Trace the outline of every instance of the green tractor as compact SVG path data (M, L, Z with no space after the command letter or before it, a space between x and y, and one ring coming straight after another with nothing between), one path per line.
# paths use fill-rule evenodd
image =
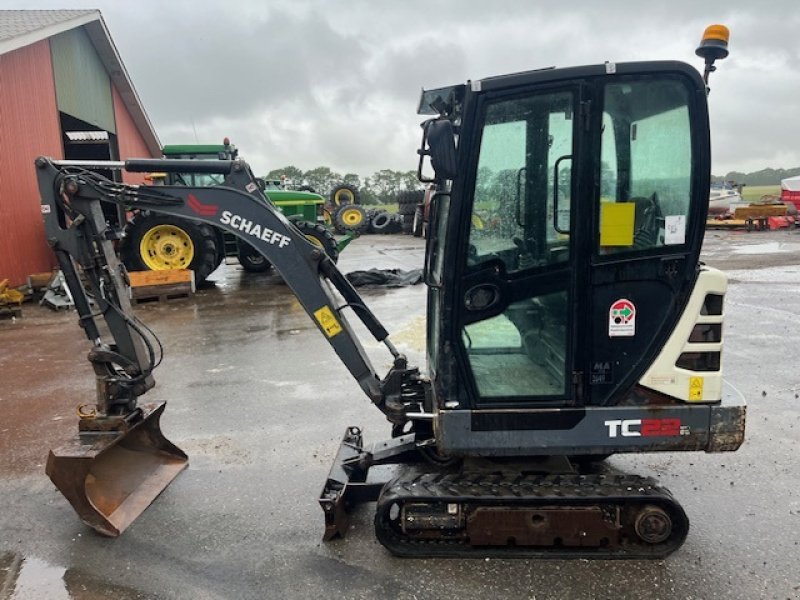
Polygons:
M219 266L226 257L235 256L247 272L265 272L272 266L248 245L237 241L235 237L217 228L174 217L157 214L146 210L136 210L126 225L120 249L121 257L127 269L134 271L146 270L191 269L195 274L195 280L199 285ZM265 194L265 200L277 206L310 241L323 249L335 262L339 253L353 237L347 236L338 242L324 223L324 198L313 192L289 189L278 182L259 180ZM237 158L239 152L226 138L222 145L166 145L162 151L165 159L209 159L232 160ZM149 178L164 185L213 186L222 183L222 175L188 173L151 173Z

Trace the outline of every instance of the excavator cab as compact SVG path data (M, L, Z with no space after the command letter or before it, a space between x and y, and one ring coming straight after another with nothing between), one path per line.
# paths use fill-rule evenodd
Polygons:
M721 402L721 327L725 276L698 264L706 216L710 166L710 145L705 83L694 68L675 62L651 62L535 71L483 80L423 93L419 112L437 116L427 123L422 155L430 154L440 189L432 205L432 234L426 262L428 286L428 359L438 416L437 441L444 452L488 455L601 454L704 443L694 435L706 428L708 404ZM625 421L624 407L655 405L655 427L671 435L615 435L608 422ZM451 162L457 137L456 168L441 176L436 167ZM438 140L447 128L451 133L451 147Z
M445 472L410 468L385 485L377 498L376 536L392 552L400 556L665 557L680 546L688 533L689 520L677 500L654 481L607 467L599 471L587 465L615 453L669 451L733 451L743 442L745 411L743 399L734 391L723 389L721 368L724 274L698 263L708 203L710 152L706 81L690 66L675 62L651 62L531 71L423 92L419 112L433 117L424 123L419 175L436 185L425 268L428 289L428 364L432 429L438 461L461 461ZM424 159L429 156L434 176L424 176Z

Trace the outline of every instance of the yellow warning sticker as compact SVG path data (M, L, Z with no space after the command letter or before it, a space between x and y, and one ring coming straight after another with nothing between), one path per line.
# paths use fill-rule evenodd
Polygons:
M703 388L704 382L702 377L690 377L689 386L689 400L693 400L698 401L703 399Z
M314 312L314 316L315 318L326 335L330 338L336 335L342 331L342 326L334 315L332 310L327 305Z
M601 203L600 236L600 246L632 246L634 237L635 203Z

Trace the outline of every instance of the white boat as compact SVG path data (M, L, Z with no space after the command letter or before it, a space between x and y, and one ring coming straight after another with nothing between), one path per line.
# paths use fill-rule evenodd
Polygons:
M735 205L743 203L742 197L737 188L728 182L716 182L711 184L709 200L709 208L708 212L709 216L717 216L729 214L733 212Z

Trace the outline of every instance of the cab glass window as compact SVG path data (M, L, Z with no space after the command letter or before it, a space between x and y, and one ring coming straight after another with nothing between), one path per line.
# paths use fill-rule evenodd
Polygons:
M568 309L567 291L538 295L513 303L500 315L465 326L463 333L463 341L480 396L485 399L540 396L560 396L566 393L566 366Z
M599 242L599 253L604 254L644 251L666 246L684 245L692 193L692 150L688 89L679 79L665 79L661 81L623 82L605 85L601 150Z
M572 196L573 116L574 96L573 92L557 91L490 103L486 106L473 200L467 261L471 267L487 262L501 260L509 273L566 262L569 258L570 205Z

